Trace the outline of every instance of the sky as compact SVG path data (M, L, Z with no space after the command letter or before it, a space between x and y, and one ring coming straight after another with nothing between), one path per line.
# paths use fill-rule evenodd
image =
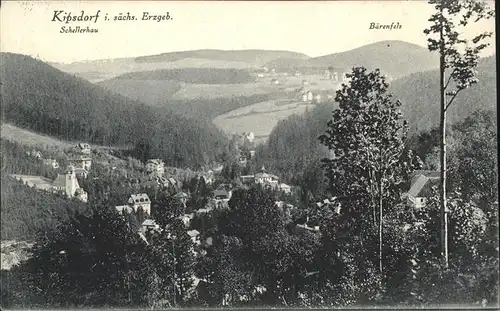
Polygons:
M324 1L314 2L300 1L252 2L238 1L224 2L208 1L204 2L178 1L95 1L3 1L0 13L1 51L26 54L44 61L66 63L79 61L151 55L168 52L201 49L215 49L232 50L253 49L286 50L303 53L313 57L349 50L374 42L386 40L402 40L426 47L426 38L422 30L429 25L428 19L434 9L425 1ZM73 22L67 23L52 21L55 11L65 11L57 16L70 12L78 16L83 9L85 15L95 15L99 9L101 14L96 22ZM495 31L494 19L469 26L464 33L469 36L480 31ZM60 33L62 26L98 29L98 33ZM401 29L385 30L370 30L370 23L390 24L401 23ZM140 20L145 12L154 15L163 15L168 12L172 19L167 21ZM112 21L115 15L128 13L140 19L135 21ZM495 53L494 36L490 46L482 56L487 56ZM109 21L103 20L106 13ZM489 3L494 8L494 2Z

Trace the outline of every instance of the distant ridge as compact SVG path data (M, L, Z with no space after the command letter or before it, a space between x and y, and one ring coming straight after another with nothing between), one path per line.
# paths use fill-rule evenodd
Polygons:
M203 49L203 50L172 52L134 58L136 62L168 62L175 61L186 58L196 58L218 60L235 61L244 62L258 66L262 65L274 59L285 57L296 59L308 59L310 57L302 53L293 52L281 50L262 50L258 49L238 50Z
M254 49L238 50L203 49L198 50L170 52L144 56L74 62L69 64L51 63L51 65L63 71L76 74L92 82L97 82L110 79L131 72L164 69L198 68L252 69L260 67L274 68L278 71L290 72L295 70L308 69L314 68L316 72L322 72L330 66L349 70L354 66L364 66L370 69L379 68L394 79L414 73L437 68L439 58L424 47L411 43L395 40L393 41L382 41L370 44L346 51L311 58L305 54L291 51Z
M325 70L330 66L337 68L342 68L348 71L355 66L363 66L371 70L378 68L393 79L399 78L417 72L421 72L438 68L438 59L437 54L431 53L424 47L415 44L402 41L395 40L393 41L382 41L370 44L347 51L316 57L305 60L289 59L278 59L267 63L267 67L275 67L283 69L319 68Z

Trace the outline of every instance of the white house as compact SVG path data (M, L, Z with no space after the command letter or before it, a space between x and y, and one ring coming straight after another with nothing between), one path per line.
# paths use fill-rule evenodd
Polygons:
M261 172L254 175L255 184L256 183L265 186L269 186L272 188L277 188L279 183L279 178L275 175L267 173L265 167L262 167Z
M291 192L291 186L288 185L284 183L282 183L279 185L280 191L281 191L286 194L292 193Z
M271 84L277 85L280 84L279 80L274 78L275 79L271 79Z
M317 94L314 94L313 98L314 102L319 103L321 102L321 95L319 93L315 93Z
M160 226L152 219L146 219L141 225L140 233L145 234L148 230L152 230L156 231L160 230Z
M199 237L200 233L200 232L196 230L189 230L191 231L187 231L187 233L190 237L193 243L197 244L198 246L200 243Z
M423 171L415 171L412 176L411 185L406 197L407 199L407 203L417 209L424 207L426 203L427 199L431 192L432 186L437 185L440 180L440 173L437 171Z

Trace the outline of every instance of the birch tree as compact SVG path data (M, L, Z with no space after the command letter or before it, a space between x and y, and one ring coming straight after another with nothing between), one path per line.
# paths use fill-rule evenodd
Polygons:
M460 29L484 19L488 19L494 16L494 12L482 1L470 0L430 0L429 4L434 5L435 11L430 18L431 26L423 31L428 37L428 50L433 51L438 51L440 59L440 166L440 176L441 180L440 195L441 239L441 253L445 267L448 268L448 212L446 200L446 119L446 113L460 92L478 82L475 69L478 64L479 54L490 44L484 41L491 36L492 32L481 32L469 40L461 33Z

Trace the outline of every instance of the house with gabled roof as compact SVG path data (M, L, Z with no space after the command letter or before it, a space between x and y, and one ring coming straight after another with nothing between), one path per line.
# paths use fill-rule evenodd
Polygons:
M269 186L272 188L277 188L279 183L279 179L276 175L267 173L265 167L262 167L261 171L258 173L254 175L255 182L258 184L265 186Z
M160 230L160 226L152 219L145 219L141 225L141 227L140 232L144 234L149 230L158 231Z
M125 205L115 206L116 209L120 212L124 212L131 213L132 211L137 212L137 211L140 207L147 215L151 215L151 202L147 194L143 193L139 194L132 194L129 198L127 202L129 204Z
M416 170L412 175L411 183L410 188L406 196L408 204L416 208L421 208L425 206L427 199L432 193L432 187L439 184L440 180L440 172L436 171L432 171Z

